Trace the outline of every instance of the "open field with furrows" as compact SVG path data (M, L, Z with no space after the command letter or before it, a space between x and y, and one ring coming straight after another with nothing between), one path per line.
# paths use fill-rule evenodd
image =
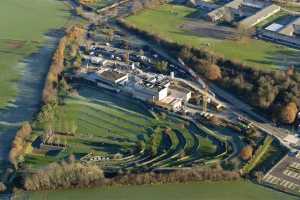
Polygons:
M55 118L50 125L54 131L55 135L56 141L67 145L66 149L59 151L54 151L37 147L37 144L44 132L36 128L31 138L33 144L27 148L25 159L25 163L32 168L38 168L46 164L64 159L69 155L73 154L78 158L92 152L96 155L112 158L110 160L99 162L99 165L106 167L119 167L123 169L167 167L184 166L199 162L199 160L211 159L215 156L222 153L226 150L224 142L209 135L188 122L173 116L163 115L156 112L157 118L153 116L143 103L126 96L101 89L87 88L82 87L79 91L79 96L65 98L63 105L58 106L55 110ZM74 136L67 136L63 134L68 132L73 128ZM113 158L118 154L124 155L120 158ZM49 126L49 124L41 124L37 127Z
M61 200L59 199L68 200L77 200L81 199L92 200L96 199L123 200L150 200L154 199L161 200L171 200L175 199L182 200L197 200L201 199L206 200L275 200L294 200L299 199L285 194L261 187L252 183L244 181L237 181L235 182L203 183L176 184L164 185L138 186L115 187L107 188L101 188L74 190L68 190L53 192L41 192L28 194L32 200L38 199Z
M39 48L43 46L46 40L45 36L52 33L57 29L64 26L70 15L68 8L62 1L54 0L6 0L2 0L0 3L0 17L1 19L0 24L1 28L0 35L0 67L1 71L0 78L0 108L6 106L9 101L12 101L17 94L17 82L21 77L25 70L22 66L17 63L24 61L25 58L38 51Z
M214 52L219 55L223 55L227 58L238 61L253 67L262 68L276 68L285 66L288 64L297 64L300 60L299 58L300 52L296 50L272 43L253 39L246 39L238 41L234 40L222 39L218 37L213 37L216 33L212 30L208 30L206 29L204 34L203 28L200 25L198 29L194 26L202 22L197 19L192 19L193 13L198 12L196 9L190 8L183 6L173 5L168 4L160 7L160 8L143 11L133 16L129 16L126 20L130 23L142 29L158 35L171 41L192 46L199 48L206 48ZM185 27L193 27L193 30L187 29ZM219 28L215 29L219 31Z

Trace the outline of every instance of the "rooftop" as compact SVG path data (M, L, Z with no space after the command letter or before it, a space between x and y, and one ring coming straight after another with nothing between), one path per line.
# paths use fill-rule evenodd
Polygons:
M113 70L104 70L106 71L98 72L98 75L107 80L115 82L116 81L125 76L126 76L128 75L119 71Z

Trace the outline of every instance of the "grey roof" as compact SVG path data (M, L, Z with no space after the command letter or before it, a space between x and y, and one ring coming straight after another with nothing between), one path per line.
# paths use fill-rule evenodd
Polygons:
M110 70L106 70L99 74L102 78L107 80L112 81L114 82L127 75L127 74L117 71Z
M289 35L287 36L292 36L294 31L294 25L300 25L300 17L297 18L291 22L279 31L280 34Z
M246 28L249 28L256 25L257 24L271 16L280 11L281 7L274 4L272 4L259 11L255 14L244 19L245 20L240 21L239 26Z

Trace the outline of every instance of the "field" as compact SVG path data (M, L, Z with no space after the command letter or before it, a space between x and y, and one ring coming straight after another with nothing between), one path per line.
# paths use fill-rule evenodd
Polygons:
M113 3L117 1L114 0L97 0L95 4L92 5L92 7L96 9L100 9L106 6L113 4Z
M202 36L201 35L183 28L186 26L184 25L198 21L190 18L196 10L192 8L168 4L156 9L150 9L129 17L126 20L130 23L142 29L159 35L162 37L178 43L185 44L200 48L207 48L218 54L230 59L236 60L253 67L264 68L273 68L282 67L287 65L283 63L296 64L299 62L300 51L292 49L279 45L259 40L249 39L239 41L229 40L223 40L215 38Z
M36 0L2 0L0 3L0 17L1 19L0 24L1 28L0 37L0 66L1 71L0 78L0 108L6 106L9 101L13 101L15 96L17 95L17 83L25 70L22 66L17 64L24 60L25 58L38 50L44 44L46 39L45 36L58 28L62 27L67 21L70 15L68 9L62 1L52 0L42 0L44 1Z
M35 199L64 200L76 200L82 199L91 200L98 199L121 200L150 200L154 199L159 200L172 200L176 199L181 200L197 200L201 199L206 200L283 200L295 200L299 198L294 197L268 189L262 187L248 182L241 181L239 182L199 183L179 184L146 186L133 186L92 189L69 190L53 192L43 192L30 194L30 199L35 200Z
M79 91L79 96L65 98L63 105L59 106L55 109L55 119L51 122L51 126L55 133L55 140L51 143L59 143L68 145L67 148L59 152L36 147L37 140L36 138L44 133L37 128L32 137L33 143L31 148L28 148L25 158L26 164L33 168L37 168L54 161L58 161L67 157L68 155L73 154L79 158L91 152L104 157L109 157L113 160L99 164L105 166L116 166L125 168L169 166L185 165L195 163L204 158L214 157L217 154L223 153L224 149L224 143L200 130L196 126L176 117L158 114L153 116L143 103L126 96L101 89L82 87ZM113 159L116 154L122 154L122 159ZM67 136L63 133L73 132L75 136Z

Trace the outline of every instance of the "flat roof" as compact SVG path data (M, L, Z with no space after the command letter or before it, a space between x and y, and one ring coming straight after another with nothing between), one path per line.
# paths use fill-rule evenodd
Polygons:
M172 85L171 84L170 89L175 90L182 93L187 94L191 92L191 91L185 88L178 86Z
M127 76L127 74L117 71L111 70L108 70L98 73L101 77L107 80L114 81L116 81L125 76Z
M275 14L275 13L280 11L281 7L277 5L273 4L270 5L262 9L253 15L246 18L239 22L239 26L240 25L247 27L250 27L255 25L261 21L264 20L269 17Z
M272 23L272 24L266 27L265 29L271 31L276 32L282 28L283 26L283 25L276 23Z

